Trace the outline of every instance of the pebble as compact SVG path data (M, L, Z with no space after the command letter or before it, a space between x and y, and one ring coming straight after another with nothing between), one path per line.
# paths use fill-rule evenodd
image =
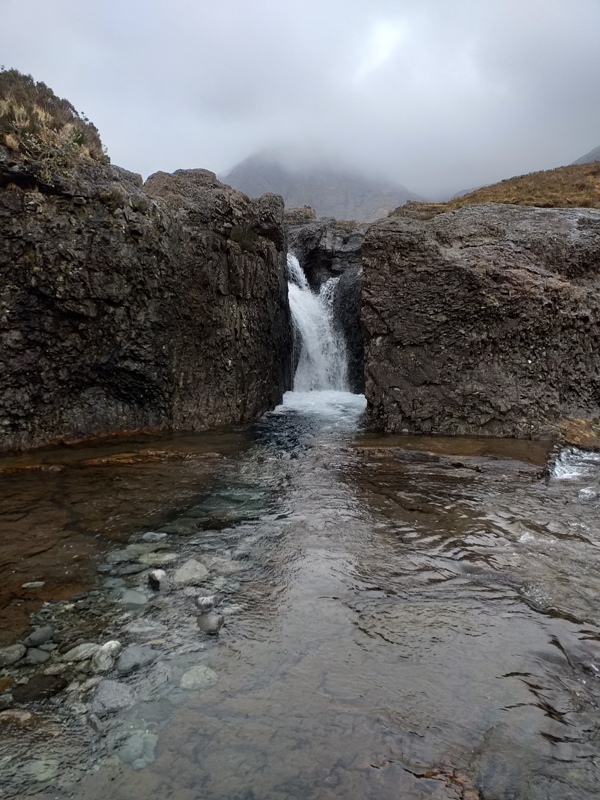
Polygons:
M0 668L10 666L18 661L26 654L27 648L22 644L18 643L0 649Z
M209 575L209 570L201 563L194 559L188 559L180 568L176 570L173 576L173 582L179 586L198 586L205 582Z
M21 588L26 589L37 589L42 588L46 585L44 581L33 581L31 582L27 582L23 584Z
M164 532L159 532L151 531L143 534L142 539L147 542L157 542L162 540L166 538L168 534Z
M104 679L97 686L91 705L91 712L99 716L116 712L130 707L135 704L136 697L134 692L130 687L116 681Z
M118 602L125 605L142 605L146 603L148 599L146 595L140 591L132 589L128 589L120 597Z
M120 673L126 674L145 666L155 660L160 654L160 652L150 647L134 644L126 647L117 659L116 668Z
M35 630L24 639L23 642L27 647L37 647L49 641L54 636L54 629L50 626L45 626Z
M224 622L224 618L222 614L218 614L214 612L210 612L206 614L202 614L197 617L197 624L201 631L209 635L217 635Z
M211 595L209 596L196 596L194 602L198 609L204 613L210 611L214 608L217 603L217 599L218 599L216 595Z
M187 690L198 690L210 687L216 683L218 679L217 673L209 667L202 665L198 665L193 667L184 673L180 681L180 688Z
M155 569L150 572L148 576L149 587L155 591L165 591L168 587L167 573L162 569Z
M145 570L147 568L142 564L126 564L121 566L117 566L113 571L115 575L128 575L137 574Z
M56 663L58 664L53 664L46 668L43 672L44 675L49 675L53 676L55 675L59 675L65 672L68 668L67 664L63 663Z
M100 645L96 643L83 643L71 649L63 655L63 660L67 662L78 662L86 660L93 657L100 649Z
M115 577L111 577L104 581L103 588L108 589L117 589L122 588L126 586L126 582L123 578Z
M135 762L143 760L145 766L155 760L155 754L158 737L156 734L143 731L136 731L130 736L118 751L119 758L123 763L135 765Z
M9 692L4 694L0 695L0 712L10 708L13 703L13 696Z
M122 647L118 641L109 641L99 649L92 659L92 670L97 673L102 673L110 671L114 665L116 657L120 654Z
M26 655L24 659L24 663L31 665L38 665L46 662L50 657L50 653L44 650L36 648L29 648Z

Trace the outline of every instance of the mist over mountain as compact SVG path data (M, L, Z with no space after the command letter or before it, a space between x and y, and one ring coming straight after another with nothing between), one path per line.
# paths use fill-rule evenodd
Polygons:
M249 157L219 176L220 180L252 197L257 197L266 192L272 192L282 195L287 207L309 205L314 208L318 217L329 216L338 219L353 220L369 222L386 216L388 212L410 200L421 199L400 184L366 177L341 166L331 166L322 161L305 158L294 161L279 153L263 152Z
M572 163L572 165L585 164L600 161L600 146L598 146L581 157Z

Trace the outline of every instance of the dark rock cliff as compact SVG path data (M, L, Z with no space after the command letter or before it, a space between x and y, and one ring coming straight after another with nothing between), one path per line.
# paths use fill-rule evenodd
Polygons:
M437 216L428 221L399 217L377 223L368 230L363 247L363 294L361 314L365 339L366 391L370 423L381 430L425 433L544 437L554 435L565 417L594 419L600 412L600 211L584 209L538 209L493 205L472 207Z
M291 380L291 331L284 267L286 249L281 198L270 194L254 201L218 182L213 174L200 169L153 175L143 187L139 177L109 165L81 165L64 181L42 187L7 150L0 147L0 451L44 445L51 442L142 429L200 430L213 426L250 421L278 402Z

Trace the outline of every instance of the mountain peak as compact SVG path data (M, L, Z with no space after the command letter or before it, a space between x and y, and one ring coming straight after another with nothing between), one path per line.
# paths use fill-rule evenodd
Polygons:
M410 200L419 198L400 184L365 176L357 172L333 162L328 162L324 157L304 151L290 151L268 150L251 155L220 177L223 182L254 198L269 191L282 195L287 207L312 206L319 217L325 216L367 222L386 216L389 211Z

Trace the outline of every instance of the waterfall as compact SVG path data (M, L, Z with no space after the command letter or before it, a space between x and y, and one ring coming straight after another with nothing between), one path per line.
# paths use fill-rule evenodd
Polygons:
M293 321L301 343L301 350L294 380L294 392L322 390L348 391L347 374L347 356L345 343L341 334L335 330L333 322L333 303L335 288L339 278L331 278L322 285L318 293L312 291L297 258L289 253L287 260L289 278L288 289L289 300Z

